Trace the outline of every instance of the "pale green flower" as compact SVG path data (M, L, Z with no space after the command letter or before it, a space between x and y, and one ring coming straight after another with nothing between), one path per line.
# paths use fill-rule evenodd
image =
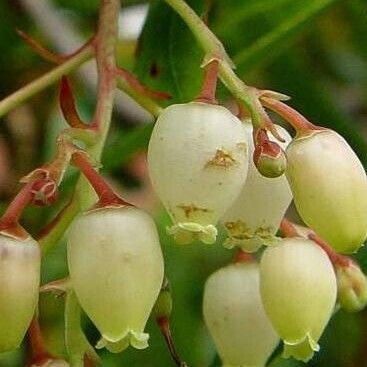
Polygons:
M337 251L347 253L355 252L363 243L367 235L367 178L363 167L356 155L344 139L333 130L317 130L306 136L301 136L297 138L288 146L287 151L288 162L286 172L293 194L296 207L304 222L332 246Z
M154 222L148 214L134 207L127 206L123 207L92 210L81 216L74 223L70 231L68 241L68 259L71 281L81 306L94 323L103 336L97 347L106 347L110 350L116 352L126 348L129 344L136 348L141 349L148 346L148 334L144 333L145 325L159 293L163 279L164 265L157 231Z
M229 367L264 367L266 362L280 340L266 315L262 305L259 289L259 268L257 263L239 263L227 266L217 271L209 277L205 285L203 305L203 311L206 324L213 338L224 366Z
M265 310L275 329L284 341L284 357L292 356L297 359L307 362L319 348L318 341L332 314L335 305L337 290L335 274L331 263L327 255L320 247L310 240L299 238L283 239L281 244L275 247L268 247L262 257L260 267L260 284L261 294Z
M36 241L31 238L23 240L19 240L0 233L0 352L8 351L17 348L21 343L28 328L35 311L38 300L40 277L40 269L41 255L39 247Z
M198 102L185 103L170 106L164 110L157 120L153 130L148 149L148 163L150 175L154 189L168 212L173 222L173 228L169 231L181 243L188 243L196 239L206 243L211 243L215 242L217 232L215 225L239 194L246 179L248 167L248 138L240 120L224 107Z
M285 175L275 178L266 178L259 173L253 162L252 157L254 150L254 146L252 138L253 129L252 124L248 122L244 122L244 129L248 135L249 147L249 163L248 176L240 194L221 220L227 231L228 237L224 244L228 248L239 246L243 251L250 252L255 252L263 245L274 245L277 241L275 235L279 227L281 221L292 199L292 194ZM287 131L278 125L276 127L279 134L285 139L284 143L278 143L284 150L292 139ZM270 139L274 142L274 137Z

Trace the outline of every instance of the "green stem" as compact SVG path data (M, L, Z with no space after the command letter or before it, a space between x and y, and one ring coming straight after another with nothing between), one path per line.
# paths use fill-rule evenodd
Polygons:
M115 78L115 48L117 40L118 30L118 19L120 0L102 0L100 14L98 29L96 39L96 56L98 75L99 78L98 83L97 104L93 122L98 132L97 141L92 145L88 146L87 152L99 161L109 129L111 121L116 81ZM67 293L65 308L65 337L67 350L71 367L83 367L86 353L89 358L97 360L98 356L88 342L80 326L80 318L81 310L77 298L72 290ZM94 191L82 175L77 183L73 198L69 204L62 212L50 229L40 240L44 255L55 244L60 240L68 226L79 212L88 208L95 202L97 198Z
M185 1L181 0L165 0L181 17L186 23L193 33L197 40L208 55L220 57L227 60L227 62L231 63L230 59L225 50L221 42L210 30L198 15L187 5Z
M153 115L154 117L158 117L162 111L162 107L161 107L150 98L134 90L124 78L118 76L117 81L117 87L126 93L142 107L147 111Z
M265 113L262 107L258 97L255 89L248 86L239 78L228 63L222 62L219 69L219 77L223 83L232 94L235 98L242 102L250 113L252 118L252 121L255 127L263 128L266 120L264 115Z
M44 255L60 240L67 229L73 220L80 210L80 206L77 199L73 197L69 203L65 207L47 227L43 230L38 239L38 242L41 248L42 254Z
M116 82L115 47L118 35L118 16L120 3L119 0L103 0L101 6L99 23L96 38L96 57L99 81L98 83L97 104L93 121L98 130L97 141L92 145L88 145L87 152L98 161L100 160L104 145L111 121L112 112ZM72 200L52 227L40 240L43 253L47 253L61 238L71 222L80 211L88 209L97 201L97 197L93 189L84 177L80 177L75 190Z
M39 78L28 84L7 97L0 102L0 117L4 115L17 106L34 95L58 81L62 75L66 75L92 57L93 53L93 47L89 46L62 64L56 67Z
M84 352L84 348L81 348L83 340L83 335L80 329L80 322L81 310L75 294L73 291L69 291L66 296L65 303L65 339L66 349L69 356L69 360L71 367L83 367Z
M87 152L99 162L101 157L111 121L116 84L116 71L115 50L118 37L118 17L120 4L120 0L102 0L97 34L96 37L96 57L98 76L98 85L97 102L93 122L98 129L99 135L98 141L87 149ZM81 177L77 184L74 199L79 201L81 211L85 210L92 206L96 201L97 197L93 189L85 178Z
M80 325L81 313L81 309L74 291L70 290L66 293L65 308L65 339L66 349L69 356L69 362L71 367L83 367L84 363L85 353L91 359L99 363L99 358L92 347L91 347L82 330Z
M255 89L248 86L239 78L233 70L233 64L226 52L222 44L218 39L197 14L186 4L184 0L165 0L182 18L191 30L199 43L206 53L206 57L210 60L210 58L216 58L220 61L219 70L219 76L221 80L225 85L238 100L242 101L251 114L255 126L260 127L264 127L265 120L264 119L264 112L258 99Z

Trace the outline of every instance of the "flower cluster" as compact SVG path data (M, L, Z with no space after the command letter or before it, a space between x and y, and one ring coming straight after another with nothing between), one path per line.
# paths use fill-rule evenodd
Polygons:
M259 267L253 263L231 265L218 271L209 278L205 288L203 309L206 323L225 366L263 366L276 345L279 336L284 342L283 356L308 361L320 348L318 341L332 314L337 300L344 309L355 312L367 304L367 280L357 265L340 253L356 252L367 237L367 177L360 161L344 139L335 132L312 124L285 104L275 99L264 97L264 103L296 128L296 136L292 139L288 132L280 126L273 125L271 139L266 129L253 126L249 120L242 121L212 101L173 105L162 112L154 128L148 149L148 164L153 186L173 221L168 231L180 245L197 240L207 244L215 243L218 223L223 223L228 236L223 245L228 248L239 247L241 251L256 252L264 245L268 248L262 253ZM276 235L292 197L302 219L310 228L301 232L293 226L293 233L285 233L290 238L281 239Z
M367 176L361 162L346 141L334 131L313 124L283 102L284 95L248 87L234 75L228 58L217 39L211 33L202 38L216 46L206 50L204 83L199 96L189 103L173 104L159 112L148 146L148 168L153 187L173 222L167 231L178 244L185 245L198 241L209 245L217 242L218 226L222 226L226 234L224 247L238 251L234 262L218 270L209 277L205 285L203 301L204 319L225 367L264 367L281 339L284 345L283 356L307 361L320 349L319 340L337 305L349 312L359 311L367 305L367 279L355 261L345 255L356 252L367 238ZM118 1L102 1L100 33L75 55L94 49L96 53L100 83L95 119L87 125L78 116L74 97L66 77L62 77L60 99L61 109L70 128L60 134L55 160L35 170L23 179L24 185L0 219L0 353L18 348L27 332L33 354L29 366L69 366L67 362L48 353L43 343L37 318L37 307L40 284L42 234L37 242L18 222L26 205L47 206L58 200L58 187L69 164L78 168L87 181L80 180L71 207L67 207L44 231L45 235L54 228L61 233L70 225L66 234L69 277L41 288L66 294L65 310L66 344L72 366L98 361L95 350L90 346L80 327L80 307L102 335L96 346L117 353L131 346L139 350L147 347L149 336L144 330L149 317L155 318L176 364L185 367L174 345L169 322L173 301L164 267L164 260L157 228L149 214L122 199L107 183L95 167L94 155L103 145L111 112L115 82L122 78L130 94L140 99L168 97L166 93L151 91L126 71L117 68L113 56L117 27ZM250 109L236 115L215 100L217 78L220 72L227 72L226 87L235 85L233 95ZM293 138L283 126L273 124L265 109L270 109L294 127L296 133ZM297 226L283 217L292 201L306 227ZM50 53L27 36L22 35L40 54L59 63L66 58ZM189 16L203 33L207 29L188 7ZM179 1L181 12L187 5Z

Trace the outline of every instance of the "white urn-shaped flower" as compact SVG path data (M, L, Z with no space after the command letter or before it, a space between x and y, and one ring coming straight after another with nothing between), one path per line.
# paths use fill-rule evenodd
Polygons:
M68 260L71 282L81 306L99 330L102 337L97 347L107 347L110 351L117 352L122 350L131 345L137 349L146 348L149 335L144 332L145 325L159 293L163 278L164 268L163 259L156 227L154 222L148 214L141 210L131 206L106 207L89 211L77 218L73 224L68 236Z
M148 162L150 175L154 189L171 217L173 225L168 231L174 236L178 243L189 243L196 239L208 244L215 242L217 233L216 224L239 194L247 177L248 161L248 138L240 120L224 107L200 102L173 105L165 109L157 120L150 140L148 152Z

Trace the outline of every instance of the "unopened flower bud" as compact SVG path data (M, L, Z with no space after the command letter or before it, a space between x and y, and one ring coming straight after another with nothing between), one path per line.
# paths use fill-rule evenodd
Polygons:
M281 147L276 143L268 140L260 144L256 145L253 156L253 160L256 167L260 174L265 177L270 178L275 178L280 176L285 172L287 162L285 154Z
M257 251L262 244L271 245L276 244L278 240L275 236L281 221L292 199L291 191L285 175L275 178L267 178L260 174L250 158L248 176L246 182L242 189L241 193L232 206L226 213L222 220L229 236L224 245L230 248L238 246L245 251L250 252ZM244 122L244 127L249 137L249 155L252 156L254 149L252 137L253 128L251 123ZM284 150L292 138L287 131L280 126L276 125L277 132L286 141L283 143L279 143Z
M355 252L363 243L367 235L367 178L363 167L356 155L344 139L333 130L315 130L310 135L297 137L287 148L287 154L288 162L286 172L293 194L297 209L304 222L333 247L336 251L346 253Z
M275 329L284 341L284 357L292 357L307 362L319 348L318 341L332 314L336 299L337 290L335 274L331 263L325 252L312 241L300 238L283 239L281 244L275 247L270 247L266 249L262 257L260 267L260 284L261 294L265 310Z
M169 231L180 244L189 243L196 239L209 244L215 242L217 233L216 224L233 202L240 192L246 179L248 166L248 156L247 151L248 139L240 120L223 107L199 102L173 105L165 109L156 122L150 141L148 151L148 164L153 187L173 220L174 224Z
M259 268L257 263L237 263L222 268L210 276L206 283L204 292L203 307L204 318L207 326L213 338L224 366L239 367L247 366L256 367L263 367L280 340L263 310L259 289Z
M18 347L21 343L27 330L35 311L36 305L38 301L38 294L40 278L40 266L41 256L39 247L36 241L29 237L24 240L19 240L0 233L0 292L1 296L0 301L0 352L9 351Z
M168 284L165 286L163 286L160 292L152 311L152 316L157 320L161 319L162 318L169 318L172 311L172 295Z
M338 290L338 301L343 309L349 312L356 312L362 310L367 304L367 280L366 276L357 265L351 262L348 266L337 266L336 269L337 280Z
M142 210L129 206L109 207L91 210L79 217L73 224L69 234L68 243L68 260L71 282L82 307L101 333L102 338L96 347L106 347L113 352L118 352L131 345L138 349L147 348L149 335L144 332L145 325L159 293L162 284L164 268L163 259L156 227L151 217Z

